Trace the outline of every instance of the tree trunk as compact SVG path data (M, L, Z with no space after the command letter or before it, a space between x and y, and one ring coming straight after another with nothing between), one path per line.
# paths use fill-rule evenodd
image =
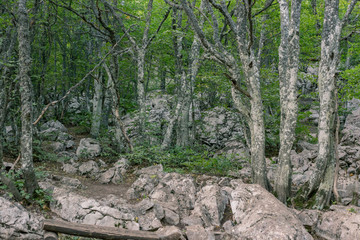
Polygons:
M288 2L284 0L280 0L281 36L281 41L279 49L279 69L280 91L280 103L281 113L280 136L279 164L276 176L275 185L275 193L280 201L286 203L287 200L291 193L291 187L292 177L291 152L295 138L295 131L297 119L297 113L298 109L297 100L297 87L296 85L298 77L299 53L300 52L299 41L300 12L301 8L301 0L292 0L291 5L291 15L289 15L289 6Z
M170 120L167 127L161 147L161 149L165 150L166 149L170 147L172 136L172 132L173 134L175 124L178 119L180 114L182 111L183 107L183 103L181 95L178 95L177 103L176 106L175 111L172 118ZM186 75L184 71L180 79L180 82L182 86L183 88L186 80Z
M2 74L0 77L0 169L3 165L3 157L4 129L6 115L8 103L8 97L9 93L7 89L7 85L6 83L8 80L8 75L10 74L10 70L9 67L4 64L1 70L2 70ZM14 49L16 39L15 38L15 34L11 28L9 28L8 34L6 42L8 45L7 50L4 54L0 54L4 56L2 60L5 63L7 63L11 57L11 55Z
M139 49L137 52L137 93L139 108L139 134L142 139L145 128L146 115L145 96L145 89L144 78L145 58L145 49Z
M94 87L93 106L92 121L90 135L91 133L92 137L97 138L99 135L101 123L102 115L103 85L103 80L101 72L101 70L97 78L94 78Z
M116 131L115 136L118 142L119 146L121 146L121 142L120 131L121 131L123 137L124 137L127 144L130 150L130 152L133 152L133 146L131 141L126 132L125 127L122 121L120 116L118 102L119 100L118 95L113 78L110 70L107 66L105 63L104 66L108 76L108 82L109 80L108 86L110 90L112 97L113 102L112 107L112 111L115 118L116 126Z
M325 0L325 6L323 28L321 46L321 59L319 67L318 80L320 103L320 113L318 129L318 135L319 147L318 156L316 160L316 170L309 183L308 189L305 189L306 197L315 197L314 208L320 209L329 204L334 182L335 159L334 146L335 120L336 116L335 105L336 95L335 97L336 89L335 82L337 69L340 57L339 47L342 29L355 5L358 0L352 0L343 19L339 20L339 0Z
M251 135L251 156L252 174L253 182L267 189L271 189L266 174L265 151L265 132L263 112L263 107L260 89L260 81L259 62L254 53L254 44L252 14L251 10L253 5L252 1L237 2L235 7L236 21L228 11L228 7L223 0L219 2L214 0L202 1L205 5L212 19L213 35L211 41L208 41L193 11L188 5L187 0L180 0L181 4L187 15L188 19L206 51L208 52L208 57L224 65L230 73L229 77L233 84L232 93L233 99L238 109L248 121ZM227 51L220 40L220 36L218 20L218 16L214 13L213 9L217 9L225 19L226 22L230 27L235 36L238 55L233 55ZM241 79L240 74L239 63L241 63L245 77L245 82L248 92L240 88L239 84ZM240 93L245 96L239 96ZM250 110L247 106L250 105Z
M33 154L32 143L33 132L32 117L32 98L30 73L31 65L30 50L29 21L26 6L26 0L19 0L18 5L18 31L19 53L19 66L21 105L21 121L22 125L21 140L21 158L23 175L25 180L25 186L29 194L33 195L34 191L39 187L38 185L33 167L33 159L32 152Z
M190 64L188 72L188 76L189 80L186 84L183 92L184 98L184 105L179 124L179 132L177 141L177 145L182 147L189 146L191 141L190 140L190 110L191 110L194 88L195 81L197 76L200 65L200 41L197 35L194 35L193 43L192 43L190 55ZM194 121L191 122L194 123Z

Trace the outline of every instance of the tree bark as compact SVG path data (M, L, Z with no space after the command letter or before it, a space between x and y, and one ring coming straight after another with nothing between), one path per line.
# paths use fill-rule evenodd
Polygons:
M319 147L318 156L316 160L316 169L314 174L310 180L308 187L305 191L307 198L315 197L313 208L321 209L325 206L329 204L334 182L335 159L334 146L335 111L336 87L335 85L336 73L340 57L339 47L342 29L349 17L349 16L358 0L352 0L343 19L339 19L339 0L326 0L325 4L323 28L321 46L321 59L319 67L318 81L320 102L320 113L318 129L318 135Z
M4 135L3 137L4 132L4 128L7 109L8 103L8 99L9 93L7 87L8 87L6 83L7 83L10 72L10 71L9 67L4 64L0 69L2 73L2 76L0 76L0 169L3 165L3 153ZM3 54L2 55L4 56L2 60L4 63L8 63L9 58L10 59L14 49L16 39L15 38L15 34L11 28L10 27L7 36L6 44L8 44L7 51Z
M93 104L92 121L90 135L91 133L92 137L97 138L99 135L101 123L102 115L103 85L103 79L102 75L100 70L100 72L97 78L94 78L94 89Z
M127 144L129 146L130 152L133 152L133 146L131 141L126 132L126 130L121 118L119 111L118 100L119 102L118 94L116 90L115 84L113 79L111 71L107 66L108 65L104 64L104 67L107 73L108 77L109 84L108 84L112 97L113 102L112 106L112 110L114 117L115 117L117 126L118 126L116 131L118 131L120 129L123 136L124 137ZM120 142L117 144L121 144L121 143L120 139L116 139ZM117 134L116 134L117 136L119 135Z
M298 77L299 54L300 50L299 43L299 30L300 22L301 0L291 0L291 11L290 15L289 4L286 0L279 0L281 25L281 41L279 49L279 69L280 91L280 104L281 112L280 135L279 165L277 171L274 190L279 200L285 203L290 195L292 178L291 152L295 138L295 131L297 119L297 113L298 109L297 100L297 87L296 85Z
M29 194L33 195L34 191L39 187L38 185L33 167L33 157L32 155L33 151L32 147L33 129L32 120L33 116L32 109L32 97L30 73L31 67L30 47L29 24L29 20L26 5L26 0L18 0L18 31L19 53L19 69L20 83L21 105L21 121L22 125L21 138L21 158L23 175L25 180L25 186Z

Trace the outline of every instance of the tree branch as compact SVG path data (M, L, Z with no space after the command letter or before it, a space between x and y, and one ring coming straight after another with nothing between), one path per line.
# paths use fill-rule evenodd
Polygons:
M239 87L236 80L231 77L228 73L223 73L231 82L233 87L242 94L249 98L251 100L252 98L250 94L251 93L249 93L245 90Z

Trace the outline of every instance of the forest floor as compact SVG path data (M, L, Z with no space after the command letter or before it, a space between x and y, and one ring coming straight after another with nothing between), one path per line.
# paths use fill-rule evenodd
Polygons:
M132 173L138 168L130 166L126 176L125 175L124 181L118 184L109 183L107 184L103 184L94 179L83 176L76 174L71 174L67 173L62 170L63 162L56 159L52 159L48 161L34 161L34 166L37 171L41 172L41 175L48 176L50 175L57 176L67 177L77 179L82 183L82 187L78 189L74 189L74 192L87 198L92 198L97 200L106 198L110 194L117 196L115 197L126 199L126 193L132 184L136 180L136 176ZM69 132L68 133L73 136L73 140L75 143L74 150L76 150L79 145L81 139L90 137L89 133L79 132L77 127L67 126ZM14 164L16 161L16 157L7 155L4 160L6 162ZM92 160L96 162L101 159L106 162L112 161L109 159L105 159L102 157L98 157ZM20 161L16 163L15 169L19 169L21 164ZM78 159L80 162L89 160ZM5 190L0 189L0 193ZM39 181L43 181L40 178Z

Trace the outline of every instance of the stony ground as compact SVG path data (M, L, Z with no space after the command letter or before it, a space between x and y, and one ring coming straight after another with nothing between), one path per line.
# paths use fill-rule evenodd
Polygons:
M42 139L42 147L60 157L71 159L65 162L59 161L36 162L35 165L49 174L40 181L41 188L51 191L53 200L47 210L34 209L30 206L24 207L12 201L4 192L0 192L0 239L42 239L41 221L45 218L61 219L73 222L148 231L163 231L172 226L171 231L180 231L184 239L194 240L209 239L347 239L360 239L360 207L349 205L353 198L354 193L360 192L357 176L360 162L360 108L348 116L339 146L341 167L338 188L342 200L341 205L333 205L328 211L306 210L296 210L285 206L272 195L257 185L246 184L250 176L250 169L246 164L240 172L230 174L235 178L171 173L164 172L161 164L140 169L132 166L126 158L112 159L101 157L101 143L72 127L67 128L58 121L49 121L39 128L38 136ZM306 142L299 142L297 151L291 152L294 169L293 186L295 190L309 179L314 170L317 146ZM238 145L233 145L234 138L225 131L218 135L204 135L204 141L209 143L224 140L222 151L233 153L234 149L239 149ZM223 123L235 122L231 114L216 115L209 113L207 123L215 122L216 128L220 129ZM269 171L268 178L272 180L276 171L276 158L268 158L267 162ZM14 157L5 159L10 165L15 161ZM245 151L241 150L240 154L249 154ZM238 128L232 127L229 132Z

